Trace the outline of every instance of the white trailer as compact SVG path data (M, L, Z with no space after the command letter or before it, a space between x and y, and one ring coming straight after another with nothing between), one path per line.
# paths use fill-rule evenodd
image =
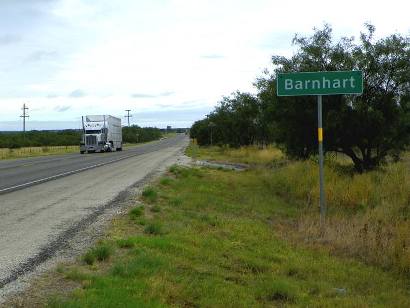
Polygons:
M121 119L108 115L88 115L82 117L82 124L83 130L82 141L80 144L80 153L101 152L109 152L114 150L118 151L122 151L122 134Z

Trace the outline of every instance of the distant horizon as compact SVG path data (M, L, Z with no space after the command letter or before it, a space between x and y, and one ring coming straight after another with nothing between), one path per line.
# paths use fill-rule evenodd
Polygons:
M141 127L149 127L166 128L167 126L176 127L191 127L195 118L200 119L205 117L211 110L207 107L185 110L173 110L149 112L150 111L144 112L131 113L130 125L137 125ZM74 129L81 129L81 116L79 116L65 120L52 121L48 120L37 120L37 115L33 112L32 112L29 119L26 120L26 130L51 130ZM22 118L18 120L10 121L0 121L0 131L20 131L23 127L23 123ZM112 115L120 118L123 126L127 125L128 121L124 116L113 114ZM101 112L100 114L110 114Z
M31 124L35 123L37 127L29 127L30 123L26 121L26 132L31 131L51 131L74 130L82 130L81 126L74 127L73 125L69 126L72 124L77 124L77 121L32 121ZM22 122L16 121L2 121L0 124L0 132L23 132L22 126ZM161 129L167 129L167 126L171 126L171 129L186 129L191 127L193 125L186 126L182 125L174 125L176 126L170 124L158 126L159 125L146 125L135 123L130 123L130 126L137 125L142 128L151 127ZM128 127L127 123L122 122L122 127Z

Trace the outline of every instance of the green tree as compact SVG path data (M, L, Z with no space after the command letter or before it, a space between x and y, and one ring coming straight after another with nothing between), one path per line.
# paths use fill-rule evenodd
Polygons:
M122 128L123 138L123 142L128 143L133 143L146 142L159 139L162 135L161 130L157 128L145 127L147 128L142 128L137 125L133 125L129 127L124 127Z
M7 133L5 132L0 133L0 148L16 148L30 146L57 146L78 145L81 139L81 130L63 130L61 131L29 131L24 134L21 132L11 132Z
M323 29L316 29L311 37L295 36L293 43L299 48L291 58L273 56L274 73L261 78L256 82L259 92L258 96L261 101L261 108L264 112L263 119L275 123L271 131L273 139L281 144L289 155L298 158L306 158L317 151L316 131L317 127L316 97L276 97L276 73L283 72L354 70L362 70L364 74L364 93L359 96L345 95L323 96L323 102L325 141L325 150L344 153L351 158L357 171L361 172L372 169L384 162L388 156L397 158L402 150L410 143L410 38L395 34L378 40L374 38L375 27L371 25L366 25L366 31L361 33L359 42L355 43L354 38L343 38L334 44L330 25L325 25Z
M209 145L212 138L212 143L221 145L225 144L236 147L256 143L258 140L258 127L260 110L259 101L256 97L248 93L235 92L229 97L225 97L219 103L215 110L208 115L205 119L195 122L190 131L191 138L196 138L199 145Z

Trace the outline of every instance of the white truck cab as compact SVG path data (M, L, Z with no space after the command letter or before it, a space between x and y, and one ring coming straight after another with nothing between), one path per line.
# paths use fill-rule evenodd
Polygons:
M122 134L121 119L108 115L89 115L82 117L83 134L81 143L80 144L80 153L102 152L121 151L122 149Z

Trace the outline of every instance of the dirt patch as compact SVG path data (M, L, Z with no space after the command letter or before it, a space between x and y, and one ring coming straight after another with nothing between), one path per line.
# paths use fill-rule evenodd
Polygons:
M194 162L195 165L211 168L217 169L221 169L239 171L243 171L249 169L249 165L237 163L220 162L203 160L199 160Z
M33 308L42 307L46 304L48 299L53 296L58 296L64 299L75 289L81 287L80 283L70 280L64 278L64 276L53 271L50 271L34 279L31 287L27 289L24 293L10 297L8 301L4 303L0 307L31 307Z

